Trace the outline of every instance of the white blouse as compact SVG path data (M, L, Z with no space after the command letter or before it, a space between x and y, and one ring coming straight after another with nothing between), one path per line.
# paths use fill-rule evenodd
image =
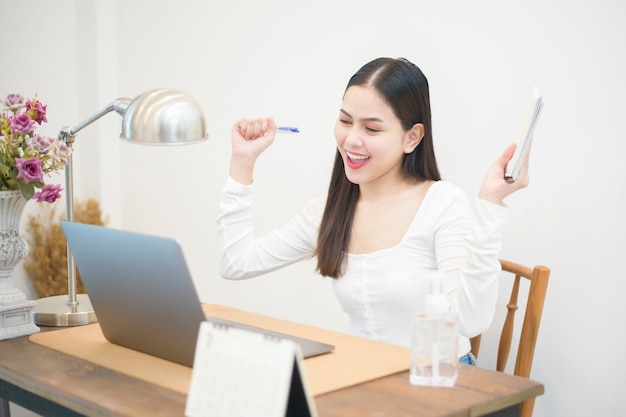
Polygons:
M453 310L458 313L460 326L459 357L470 351L469 338L486 330L492 321L498 290L500 235L500 229L510 215L507 208L478 199L474 211L464 192L450 183L438 181L430 187L414 219L402 240L395 246L368 254L348 254L344 275L333 281L335 293L343 309L349 317L351 333L376 340L409 347L411 324L415 313L423 308L425 296L432 291L432 271L446 271L442 286ZM311 258L317 245L317 237L325 203L325 198L314 198L286 225L264 236L255 239L251 214L253 186L241 185L229 177L223 189L217 223L222 278L231 279L245 279L263 274L302 260Z

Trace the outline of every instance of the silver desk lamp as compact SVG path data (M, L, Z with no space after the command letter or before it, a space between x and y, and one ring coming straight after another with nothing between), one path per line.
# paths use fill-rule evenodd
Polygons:
M64 141L70 150L78 132L108 113L114 111L123 117L120 138L126 142L151 145L179 145L197 143L207 139L206 127L202 109L193 98L179 91L168 89L154 89L134 98L125 97L116 100L94 115L72 128L64 127L59 134L59 138ZM54 296L38 299L32 313L34 324L45 326L75 326L96 323L97 319L87 294L77 294L76 266L68 245L67 249L68 283L68 296ZM71 151L65 169L66 190L66 221L74 221L74 208L72 159Z

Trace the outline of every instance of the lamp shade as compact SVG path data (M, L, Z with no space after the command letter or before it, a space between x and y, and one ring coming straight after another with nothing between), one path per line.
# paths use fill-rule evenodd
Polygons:
M134 143L152 145L179 145L196 143L207 140L206 125L202 109L192 97L182 92L171 89L156 89L145 92L133 99L119 99L114 109L123 116L120 138L125 141Z

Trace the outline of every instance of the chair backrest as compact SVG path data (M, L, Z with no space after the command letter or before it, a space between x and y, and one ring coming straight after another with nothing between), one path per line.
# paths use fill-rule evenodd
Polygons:
M515 314L518 308L517 300L519 294L521 278L529 279L528 296L517 351L515 366L513 374L519 376L528 378L530 375L542 312L550 273L550 269L544 266L529 267L500 259L502 270L508 273L503 275L514 278L513 284L499 343L496 366L497 371L504 372L511 349L513 334ZM521 404L520 416L528 417L532 415L534 400L529 400ZM478 358L481 336L480 334L470 339L472 353Z

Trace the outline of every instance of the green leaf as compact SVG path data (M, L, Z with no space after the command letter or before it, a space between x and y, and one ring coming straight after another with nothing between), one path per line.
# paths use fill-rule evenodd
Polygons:
M27 184L21 183L20 185L20 189L25 199L28 200L32 199L33 196L35 191L35 188L31 182L31 184Z
M9 189L13 190L20 189L20 184L17 180L13 179L7 179L7 181L6 182L9 188Z

